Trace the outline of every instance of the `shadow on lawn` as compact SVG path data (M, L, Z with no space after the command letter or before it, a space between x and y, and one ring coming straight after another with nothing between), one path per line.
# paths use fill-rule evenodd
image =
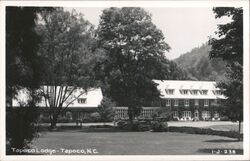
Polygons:
M99 133L106 132L113 132L111 133L118 132L132 132L124 129L114 128L82 128L84 129L79 129L78 132L86 132L84 133L95 132Z
M218 149L220 148L214 149L216 148L212 149L204 148L206 149L198 149L199 154L200 153L203 153L217 155L242 155L243 153L243 149Z
M52 131L47 129L40 130L40 132L82 132L87 133L94 132L98 133L107 132L131 132L131 131L123 129L112 127L104 127L100 128L92 127L58 127Z
M203 142L210 142L217 143L221 143L226 142L224 143L233 142L243 142L241 141L243 140L239 141L236 139L235 140L229 139L216 139L212 140L207 140Z

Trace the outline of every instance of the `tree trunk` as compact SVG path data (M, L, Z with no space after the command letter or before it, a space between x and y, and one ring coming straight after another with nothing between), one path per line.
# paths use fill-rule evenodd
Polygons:
M51 130L55 130L56 128L57 120L57 116L53 115L53 117L51 121L50 131Z
M133 124L134 116L134 112L132 107L128 107L128 112L130 127L131 125L131 131L133 128Z
M239 121L239 125L238 134L239 134L238 137L238 141L242 140L241 139L241 121Z

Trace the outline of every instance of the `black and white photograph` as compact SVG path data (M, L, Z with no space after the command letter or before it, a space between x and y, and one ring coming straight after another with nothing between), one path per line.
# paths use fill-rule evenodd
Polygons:
M120 160L249 160L249 4L248 0L232 1L203 1L77 1L73 2L67 1L1 1L1 41L1 160L51 160L50 156L57 160Z

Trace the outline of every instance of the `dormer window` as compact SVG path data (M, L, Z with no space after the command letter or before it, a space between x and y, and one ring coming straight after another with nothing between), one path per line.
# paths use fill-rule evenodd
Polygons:
M167 94L172 95L174 94L174 89L167 89L165 90Z
M78 100L77 100L79 104L85 104L86 102L86 98L78 98Z
M215 90L214 93L216 95L222 95L222 91L220 90Z
M209 90L202 90L199 92L203 95L207 95L208 91Z
M192 94L195 95L199 94L198 93L198 90L192 90Z
M186 94L184 95L188 94L188 90L180 90L181 94Z

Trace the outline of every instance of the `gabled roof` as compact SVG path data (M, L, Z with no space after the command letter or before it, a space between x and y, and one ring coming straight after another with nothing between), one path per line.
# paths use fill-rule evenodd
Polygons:
M99 106L103 98L101 88L93 88L86 91L88 92L86 92L82 89L80 88L74 91L72 95L67 101L67 103L73 101L68 107L71 108L95 108ZM12 103L13 107L19 107L21 103L22 104L27 104L27 103L29 99L29 92L26 88L22 88L24 89L19 90L17 95L15 99L12 100ZM45 99L42 97L41 101L37 103L37 106L40 107L46 107L45 103ZM79 96L79 99L84 98L82 99L86 99L86 103L79 103L77 99L74 99ZM44 88L44 86L40 87L43 88ZM85 92L82 94L80 93ZM64 105L65 107L65 104Z
M216 86L216 82L212 81L190 81L182 80L184 81L176 80L162 80L164 81L158 80L152 80L159 85L157 87L161 94L161 98L181 99L225 99L225 96L216 94L216 91L221 91L221 89L217 87ZM174 89L174 90L173 94L167 94L165 91L169 89ZM203 94L199 93L203 90L207 90L207 94ZM183 90L188 90L188 93L186 94L181 93L182 91ZM193 94L192 91L194 90L198 90L198 92L197 94Z

